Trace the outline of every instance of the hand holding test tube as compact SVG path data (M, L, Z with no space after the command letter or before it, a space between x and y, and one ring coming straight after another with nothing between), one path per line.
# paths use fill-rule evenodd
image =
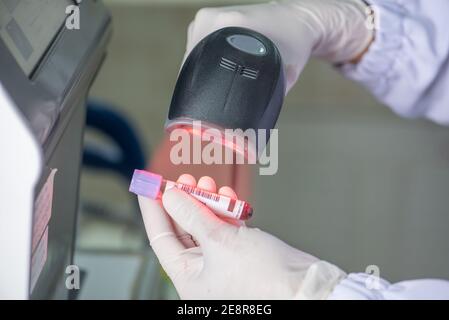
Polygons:
M167 180L164 180L162 176L143 170L135 170L130 187L129 191L135 194L153 199L157 199L164 192L173 188L177 188L192 196L207 206L217 214L229 218L240 220L247 220L253 216L253 208L245 201L233 199L229 197L184 184Z
M260 299L324 298L331 289L344 275L338 268L289 246L278 239L259 229L247 227L240 220L220 219L204 204L175 187L163 193L162 197L156 200L142 196L138 197L142 215L150 244L167 274L171 279L182 299ZM218 192L214 181L208 177L203 177L197 182L191 175L182 175L177 182L211 192L237 199L235 192L227 187L220 188Z

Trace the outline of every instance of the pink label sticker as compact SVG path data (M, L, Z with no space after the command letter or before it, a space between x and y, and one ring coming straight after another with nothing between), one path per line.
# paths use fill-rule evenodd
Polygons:
M42 188L35 202L34 210L33 227L32 252L34 252L38 243L47 227L51 217L52 211L53 194L54 184L54 179L57 169L52 169L48 177L46 182Z
M30 293L32 292L43 269L47 260L48 250L48 228L46 228L42 237L38 243L35 251L32 256L31 263L31 270L30 289Z

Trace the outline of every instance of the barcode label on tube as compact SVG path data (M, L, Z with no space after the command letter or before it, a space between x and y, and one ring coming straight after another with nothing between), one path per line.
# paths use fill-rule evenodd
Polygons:
M243 202L241 201L232 199L228 197L209 192L195 187L173 182L167 180L166 184L165 191L175 187L191 195L214 211L215 213L236 219L239 219L243 211Z
M200 189L190 186L179 184L177 187L183 191L190 194L195 195L211 200L216 201L214 202L219 202L220 198L219 196L211 193L206 192Z

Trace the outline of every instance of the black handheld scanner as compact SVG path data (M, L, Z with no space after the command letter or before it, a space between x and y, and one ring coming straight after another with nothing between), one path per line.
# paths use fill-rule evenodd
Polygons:
M235 27L227 27L211 34L205 38L195 47L186 60L180 72L171 103L166 128L169 132L175 128L192 126L195 121L201 121L202 128L209 127L221 130L230 129L240 129L244 132L250 129L257 131L261 129L266 131L266 144L269 140L270 130L274 128L280 112L285 94L285 82L282 61L280 54L274 43L262 34L245 28ZM253 145L257 155L264 150L257 149L259 143Z

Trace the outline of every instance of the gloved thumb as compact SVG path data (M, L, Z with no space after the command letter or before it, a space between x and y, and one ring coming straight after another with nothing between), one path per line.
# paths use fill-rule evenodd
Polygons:
M203 204L186 193L178 189L174 188L165 192L162 198L163 205L168 214L180 225L180 227L197 239L200 243L212 235L216 238L220 236L226 229L230 228L230 225L221 220L208 208Z

